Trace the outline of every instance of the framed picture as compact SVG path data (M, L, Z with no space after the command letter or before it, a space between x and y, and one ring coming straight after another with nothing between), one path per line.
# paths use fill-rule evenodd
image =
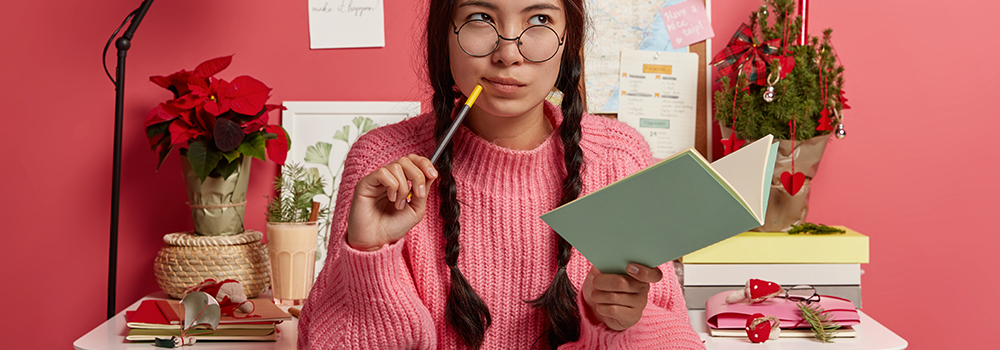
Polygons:
M420 102L333 102L327 101L305 102L291 102L287 101L282 103L287 109L282 112L282 125L288 133L291 143L286 163L297 163L321 176L325 183L324 193L313 198L329 209L332 216L340 180L347 154L352 144L363 134L378 127L398 122L406 118L413 117L420 113ZM315 274L318 275L326 258L330 232L330 214L319 217Z

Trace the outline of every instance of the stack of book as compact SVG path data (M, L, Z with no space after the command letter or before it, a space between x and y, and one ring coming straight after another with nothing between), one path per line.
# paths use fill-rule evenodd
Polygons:
M291 319L291 315L283 311L267 299L250 299L254 304L254 309L250 317L234 317L222 314L218 327L213 331L206 329L193 329L188 332L187 336L193 336L199 341L277 341L277 323ZM180 336L184 317L184 309L178 300L154 300L150 299L142 302L136 310L126 312L127 325L129 329L126 339L130 341L153 341L157 338L169 338L173 336Z
M688 309L704 309L708 299L721 292L742 289L749 279L759 279L774 282L786 288L798 285L812 285L820 295L828 295L850 300L857 309L862 307L861 288L862 265L869 262L869 237L845 227L837 227L847 231L842 234L791 234L779 232L746 232L687 255L683 257L683 290Z

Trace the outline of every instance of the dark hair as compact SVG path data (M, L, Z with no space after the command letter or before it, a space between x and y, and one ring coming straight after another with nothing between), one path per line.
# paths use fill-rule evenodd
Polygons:
M455 181L451 174L452 162L452 146L448 144L435 164L440 174L439 192L441 199L440 214L444 220L445 260L450 269L451 281L445 312L448 323L468 346L478 350L492 321L489 309L456 267L460 249L458 241L460 208ZM566 16L565 38L559 73L555 87L563 93L561 108L563 117L559 132L562 143L567 176L563 183L561 205L579 197L582 186L581 173L583 165L583 155L580 145L583 103L581 79L583 71L582 49L584 34L583 0L563 0ZM442 40L451 34L453 12L459 0L431 0L426 30L426 44L427 74L433 91L432 104L436 117L435 134L439 143L452 121L452 114L461 93L456 89L450 66L448 40ZM550 286L541 296L529 302L548 316L549 322L546 333L549 346L553 349L564 343L575 341L579 338L581 321L577 304L577 293L568 276L566 268L571 256L572 246L557 235L557 270Z

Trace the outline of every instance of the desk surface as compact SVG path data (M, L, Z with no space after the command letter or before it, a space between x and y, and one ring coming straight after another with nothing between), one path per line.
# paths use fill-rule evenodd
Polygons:
M704 310L689 310L690 321L694 329L704 341L708 350L729 350L746 349L759 350L778 349L787 350L791 349L812 350L894 350L905 349L909 343L864 313L860 311L861 325L855 326L857 338L836 338L834 343L824 344L810 338L784 338L768 341L762 344L752 344L745 338L722 338L709 336L705 316ZM123 310L113 318L103 323L74 342L74 348L78 350L130 349L150 350L151 342L129 342L124 339L128 330ZM285 321L277 326L279 332L276 342L240 342L238 348L248 350L287 350L296 349L297 333L297 318L290 321ZM233 349L235 342L199 342L193 348L197 350ZM143 299L156 299L156 297L146 297L129 306L125 310L135 310ZM282 307L286 312L288 307Z

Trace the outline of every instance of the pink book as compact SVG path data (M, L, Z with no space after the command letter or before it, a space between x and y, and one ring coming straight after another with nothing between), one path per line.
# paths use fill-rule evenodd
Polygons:
M780 328L809 328L809 325L801 316L795 302L782 298L770 298L762 302L750 304L745 301L740 303L726 304L725 297L733 291L725 291L712 296L706 303L706 316L709 327L717 329L741 329L746 327L747 317L756 313L760 313L766 316L775 316L781 321ZM831 313L840 326L852 326L860 323L860 317L852 302L845 299L823 295L818 303L823 309Z

